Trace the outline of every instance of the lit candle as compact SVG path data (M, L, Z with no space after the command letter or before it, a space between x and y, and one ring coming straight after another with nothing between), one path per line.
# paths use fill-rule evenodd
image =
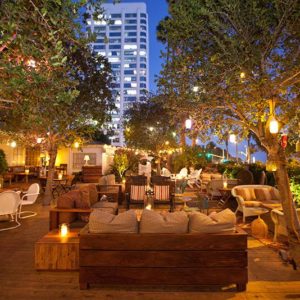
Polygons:
M151 210L152 207L151 204L148 204L146 207L147 210Z
M225 181L223 183L223 188L227 189L226 188L228 187L228 183L229 182Z
M66 237L68 235L69 229L67 224L63 223L62 225L61 223L60 230L60 236L62 237Z
M63 176L63 174L61 173L58 174L58 179L61 180Z
M27 174L29 174L29 169L25 169L25 174L29 175Z

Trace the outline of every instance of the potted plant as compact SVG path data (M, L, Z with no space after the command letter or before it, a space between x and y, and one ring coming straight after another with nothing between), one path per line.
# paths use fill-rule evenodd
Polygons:
M0 151L0 188L4 188L3 187L4 182L3 175L7 170L8 168L8 166L5 153L1 148Z

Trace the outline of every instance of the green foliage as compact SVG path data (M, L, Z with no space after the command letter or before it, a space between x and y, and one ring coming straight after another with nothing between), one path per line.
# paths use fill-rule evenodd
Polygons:
M5 153L1 148L0 150L0 175L1 175L7 171L8 167L8 166Z
M300 207L300 176L299 178L295 179L297 178L291 178L290 181L290 186L292 194L293 194L294 200L297 206Z
M159 96L150 98L143 102L135 103L127 112L125 116L126 121L124 123L125 132L124 133L127 146L138 149L146 150L151 152L156 155L160 155L160 151L167 151L176 148L176 139L173 134L174 130L169 121L168 112L162 105L164 99L163 96Z
M138 169L138 164L141 157L141 155L137 154L133 151L123 149L120 149L116 150L114 155L113 164L110 166L111 168L110 172L115 174L117 178L117 181L121 182L125 175L125 172L129 170L133 172L133 173L137 173Z
M196 169L204 168L210 160L210 158L202 147L198 146L192 147L188 146L184 147L182 152L174 154L172 158L173 170L174 173L178 173L183 167L188 167L192 166Z

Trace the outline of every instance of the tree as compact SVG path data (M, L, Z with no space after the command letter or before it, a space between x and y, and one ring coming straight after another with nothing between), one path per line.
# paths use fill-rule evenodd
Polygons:
M153 153L154 155L158 156L159 167L160 169L160 159L163 153L167 153L172 151L177 148L175 132L169 122L169 112L164 108L162 104L165 99L161 96L156 96L146 100L145 102L136 103L126 112L124 125L125 131L125 138L127 146Z
M277 0L245 1L239 0L199 0L178 0L169 3L170 18L161 22L165 34L164 39L169 42L170 53L177 53L169 58L168 68L173 68L177 63L188 62L186 69L193 67L193 75L191 82L196 83L200 90L205 92L205 96L210 99L210 104L214 109L215 124L227 124L238 127L245 134L252 133L268 154L268 160L276 164L275 177L282 199L283 208L289 234L290 251L295 261L300 264L300 226L293 202L286 166L286 157L284 149L280 146L280 134L271 134L269 130L271 118L275 116L280 123L280 128L284 129L299 123L300 115L298 108L300 103L299 92L300 73L299 66L300 54L299 50L300 36L299 28L300 24L300 2L296 0L281 1Z
M93 5L95 14L99 15L103 12L100 6L101 1L61 1L55 0L35 1L31 0L13 1L4 0L0 4L0 31L2 35L2 50L0 54L0 98L7 103L6 110L1 111L2 129L21 140L26 145L36 145L38 137L43 148L48 151L50 158L48 180L43 204L49 204L51 199L51 190L57 149L62 146L71 146L74 141L89 138L109 117L107 112L114 108L112 97L110 90L112 79L109 63L104 57L93 54L87 43L91 41L83 31L83 13L88 5Z

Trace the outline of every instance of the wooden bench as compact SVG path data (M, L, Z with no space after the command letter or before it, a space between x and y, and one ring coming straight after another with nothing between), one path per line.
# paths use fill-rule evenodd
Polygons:
M247 234L240 229L235 232L212 234L124 234L120 233L110 234L97 234L89 233L88 225L80 231L79 244L79 281L81 289L87 289L90 284L117 285L221 285L236 284L238 292L245 290L248 281L247 258Z

